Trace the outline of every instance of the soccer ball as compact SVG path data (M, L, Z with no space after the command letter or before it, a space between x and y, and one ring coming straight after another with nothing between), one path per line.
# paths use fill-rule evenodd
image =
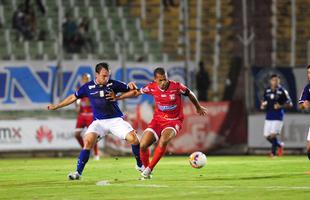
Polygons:
M194 168L201 168L206 165L207 161L206 155L204 153L200 152L195 152L190 155L189 160L190 165Z

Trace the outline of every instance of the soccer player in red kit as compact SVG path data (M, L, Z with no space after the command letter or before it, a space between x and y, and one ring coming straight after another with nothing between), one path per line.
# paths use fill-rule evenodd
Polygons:
M117 96L113 93L108 94L111 100L119 100L132 97L136 97L142 94L146 94L153 95L155 102L155 109L153 119L145 130L140 142L140 157L145 168L141 175L143 179L147 179L151 178L151 173L154 168L163 155L165 154L166 148L171 139L176 136L182 127L183 115L182 99L181 95L188 96L190 100L196 108L198 114L203 116L207 114L206 108L202 107L199 103L195 95L192 91L182 84L168 79L166 72L163 68L156 68L154 71L154 81L148 84L139 90L132 90ZM156 148L151 162L149 162L150 155L149 148L154 142L159 142Z
M84 145L83 138L81 135L83 128L87 128L93 121L93 114L89 99L88 97L84 97L76 101L76 104L78 113L76 126L75 137L83 149ZM94 153L94 160L98 160L100 159L98 146L96 142L93 149ZM86 74L88 73L82 75L82 85L83 85L91 80L91 78L90 74Z

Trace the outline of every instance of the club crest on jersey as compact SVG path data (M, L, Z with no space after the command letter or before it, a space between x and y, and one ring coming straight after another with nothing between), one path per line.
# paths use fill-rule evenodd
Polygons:
M95 88L97 86L93 85L89 85L88 88L91 89Z
M104 97L104 91L102 89L99 93L100 98L101 97Z
M176 99L175 94L171 94L169 95L170 99L171 100L175 100Z

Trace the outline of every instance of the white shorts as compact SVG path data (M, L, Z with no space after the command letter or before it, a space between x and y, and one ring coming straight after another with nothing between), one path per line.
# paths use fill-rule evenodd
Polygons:
M308 131L307 141L309 141L310 143L310 127Z
M265 120L264 129L264 136L267 137L271 135L272 134L280 134L283 126L283 121L279 120Z
M130 124L122 118L118 117L119 118L115 118L98 120L93 121L86 131L85 135L89 133L95 133L101 136L102 137L109 133L110 133L119 138L125 140L126 137L128 133L134 130Z

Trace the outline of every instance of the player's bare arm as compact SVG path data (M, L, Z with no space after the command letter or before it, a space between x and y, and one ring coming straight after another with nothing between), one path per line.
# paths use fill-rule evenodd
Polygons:
M73 94L72 94L66 98L62 101L56 105L51 104L47 106L47 109L50 110L56 110L60 108L64 107L71 104L77 100L77 97Z
M267 103L267 101L262 101L260 107L261 111L262 110L266 109Z
M142 94L141 91L140 91L136 89L132 90L131 90L127 92L123 93L119 95L116 95L113 91L108 93L106 96L107 99L113 101L121 100L124 99L129 98L133 98L138 96Z
M200 105L200 104L195 94L190 90L189 89L189 93L188 96L190 100L196 108L198 114L202 116L203 116L207 115L207 108L204 107Z
M303 110L309 110L310 104L310 102L306 100L307 101L305 101L300 104L299 105L300 109Z
M278 103L274 104L274 109L279 109L284 108L288 109L286 108L290 108L294 105L290 102L289 103L285 103L282 105Z

